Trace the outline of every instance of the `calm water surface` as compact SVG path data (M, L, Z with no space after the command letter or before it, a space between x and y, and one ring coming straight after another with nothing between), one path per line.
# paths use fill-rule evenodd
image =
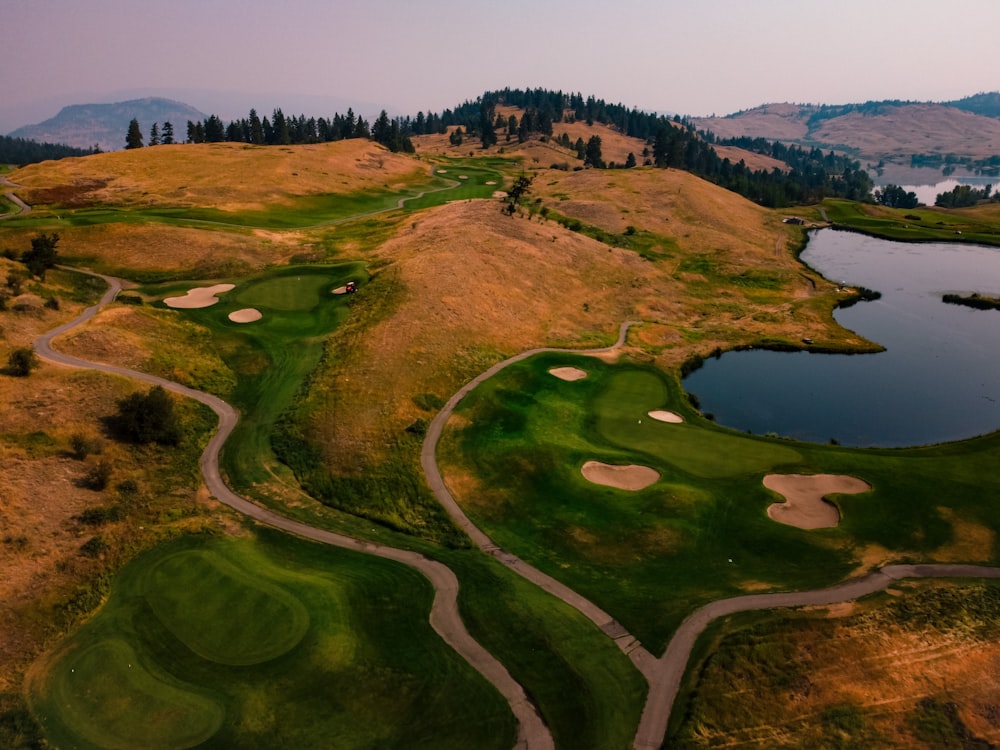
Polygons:
M685 388L698 396L703 412L713 414L720 424L758 434L772 433L801 440L859 446L909 446L957 440L1000 429L1000 311L980 311L940 302L943 293L1000 295L1000 249L942 243L894 243L853 233L822 230L813 233L802 259L829 279L879 290L883 298L837 311L834 316L842 325L887 348L883 353L868 355L831 355L755 350L723 354L685 379Z

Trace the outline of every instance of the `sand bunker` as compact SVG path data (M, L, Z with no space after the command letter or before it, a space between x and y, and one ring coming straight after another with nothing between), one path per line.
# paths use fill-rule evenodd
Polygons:
M574 367L558 367L556 368L551 368L548 372L552 375L563 380L570 381L576 381L587 377L587 372L581 369Z
M258 310L254 308L247 308L235 311L229 314L228 317L231 321L239 323L247 323L256 321L262 319L262 313Z
M831 494L855 494L868 491L872 487L866 482L851 476L826 474L808 475L784 475L773 474L765 476L763 485L785 497L785 502L771 504L767 510L768 516L774 521L805 529L829 528L839 525L840 514L834 505L824 500L824 496Z
M648 416L653 419L663 422L672 423L683 423L684 421L683 417L671 411L663 410L654 410L649 412L648 411Z
M236 286L232 284L218 284L213 286L190 289L184 296L164 298L164 303L171 308L181 308L188 309L201 308L213 305L219 301L217 294L230 291Z
M494 180L490 180L485 182L486 185L496 185L497 183L498 182Z
M467 180L469 176L465 175L459 175L459 179L462 180Z
M641 490L655 483L660 478L660 474L652 468L638 465L610 465L595 461L588 461L582 466L581 471L584 477L593 483L625 490Z

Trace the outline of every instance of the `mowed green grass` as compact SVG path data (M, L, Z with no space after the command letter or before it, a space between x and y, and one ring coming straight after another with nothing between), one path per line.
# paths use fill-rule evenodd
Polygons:
M335 295L331 291L351 280L358 282L360 295L369 276L360 262L324 266L292 266L269 271L258 277L228 280L235 288L219 295L219 302L209 307L189 310L179 309L177 313L203 325L211 331L220 355L236 376L238 384L230 399L241 411L240 422L223 451L223 464L236 488L246 487L268 478L277 465L270 442L275 423L290 406L308 374L313 371L322 356L325 338L347 316L353 296ZM209 282L174 283L144 288L142 292L163 298L181 294L193 287L213 285ZM229 313L245 308L253 308L262 312L262 319L249 323L236 323L228 319Z
M83 748L288 748L311 747L362 748L510 748L514 741L514 720L501 696L433 632L427 621L433 591L417 572L388 561L300 541L277 532L263 531L256 536L234 539L200 536L179 538L139 557L120 572L106 605L84 626L56 649L32 682L30 703L52 746Z
M654 651L661 650L682 618L709 600L753 591L814 588L838 582L857 568L859 550L872 543L886 548L902 559L921 559L956 541L956 519L988 529L1000 529L1000 509L988 499L1000 496L1000 439L997 435L961 443L910 450L865 451L763 438L725 430L701 418L687 402L677 380L650 367L633 364L611 365L592 358L547 354L513 365L479 387L459 407L463 425L446 431L439 453L447 479L450 470L472 473L480 484L464 508L496 541L583 593L615 616ZM761 485L764 475L771 473L841 473L859 477L873 485L873 492L834 498L844 515L840 527L808 532L773 522L766 515L767 506L781 498ZM660 481L638 493L595 485L582 478L581 467L588 460L649 466L660 472ZM574 365L588 371L588 378L571 383L548 374L549 367ZM647 411L662 408L680 413L688 420L682 425L650 420ZM990 542L963 563L1000 559L994 536Z

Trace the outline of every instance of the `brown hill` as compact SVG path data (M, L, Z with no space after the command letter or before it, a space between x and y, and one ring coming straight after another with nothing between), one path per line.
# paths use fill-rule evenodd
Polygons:
M697 128L711 131L721 138L746 136L758 137L806 146L843 151L874 161L881 159L898 161L913 154L949 154L981 160L1000 152L1000 120L942 104L885 102L837 107L790 104L769 104L725 117L695 118L693 122Z
M652 147L641 139L627 136L614 127L597 122L589 126L585 121L553 123L553 136L544 140L536 135L524 143L519 143L515 132L508 138L505 130L498 131L498 144L489 150L495 152L503 148L503 153L523 157L526 166L550 166L554 164L565 165L571 169L582 165L573 148L567 149L556 141L565 133L572 144L581 139L585 143L595 135L601 138L603 160L608 164L625 165L630 152L641 166ZM480 142L474 138L466 138L461 146L451 145L449 135L456 129L452 126L447 134L416 136L411 138L418 153L456 157L483 154ZM735 164L742 160L753 170L788 169L783 162L736 147L715 147L721 158L728 158ZM520 119L524 111L518 107L500 106L496 112L506 118L512 115Z

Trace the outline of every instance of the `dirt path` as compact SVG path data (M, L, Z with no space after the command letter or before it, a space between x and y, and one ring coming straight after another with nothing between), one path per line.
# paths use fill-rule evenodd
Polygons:
M0 219L7 218L21 214L31 212L31 207L20 199L13 191L8 191L4 193L4 197L14 204L18 210L17 212L0 215ZM4 175L0 175L0 184L9 187L22 187L22 186L12 182Z
M222 480L219 465L219 455L222 447L238 421L238 411L218 397L148 374L98 362L91 362L61 353L52 347L53 339L90 319L105 305L111 302L122 288L121 280L99 274L90 274L103 279L110 286L98 303L88 308L75 319L44 334L35 340L35 349L40 357L54 364L100 371L144 381L196 400L210 407L219 418L219 426L203 452L200 463L206 486L217 499L235 510L260 522L314 541L361 552L396 561L416 569L430 581L435 591L429 622L442 639L497 688L507 701L519 725L516 750L554 750L554 742L550 732L524 691L501 663L472 638L461 619L457 603L459 584L456 576L448 567L419 553L372 543L314 527L283 517L236 494Z
M739 596L708 603L687 617L675 633L663 655L658 660L621 625L599 607L568 587L498 546L467 517L446 487L436 462L436 448L445 424L460 401L474 388L510 365L540 353L557 352L591 355L614 351L624 344L630 323L623 323L616 343L604 349L578 350L543 348L527 351L495 365L468 383L451 398L431 423L422 448L421 462L431 488L452 519L484 550L506 566L578 610L615 641L648 681L649 689L633 745L636 750L659 750L662 746L674 701L697 638L711 622L720 617L744 611L829 604L849 601L885 589L894 581L905 578L1000 578L1000 568L953 564L893 565L876 570L861 578L849 580L828 588L806 591Z

